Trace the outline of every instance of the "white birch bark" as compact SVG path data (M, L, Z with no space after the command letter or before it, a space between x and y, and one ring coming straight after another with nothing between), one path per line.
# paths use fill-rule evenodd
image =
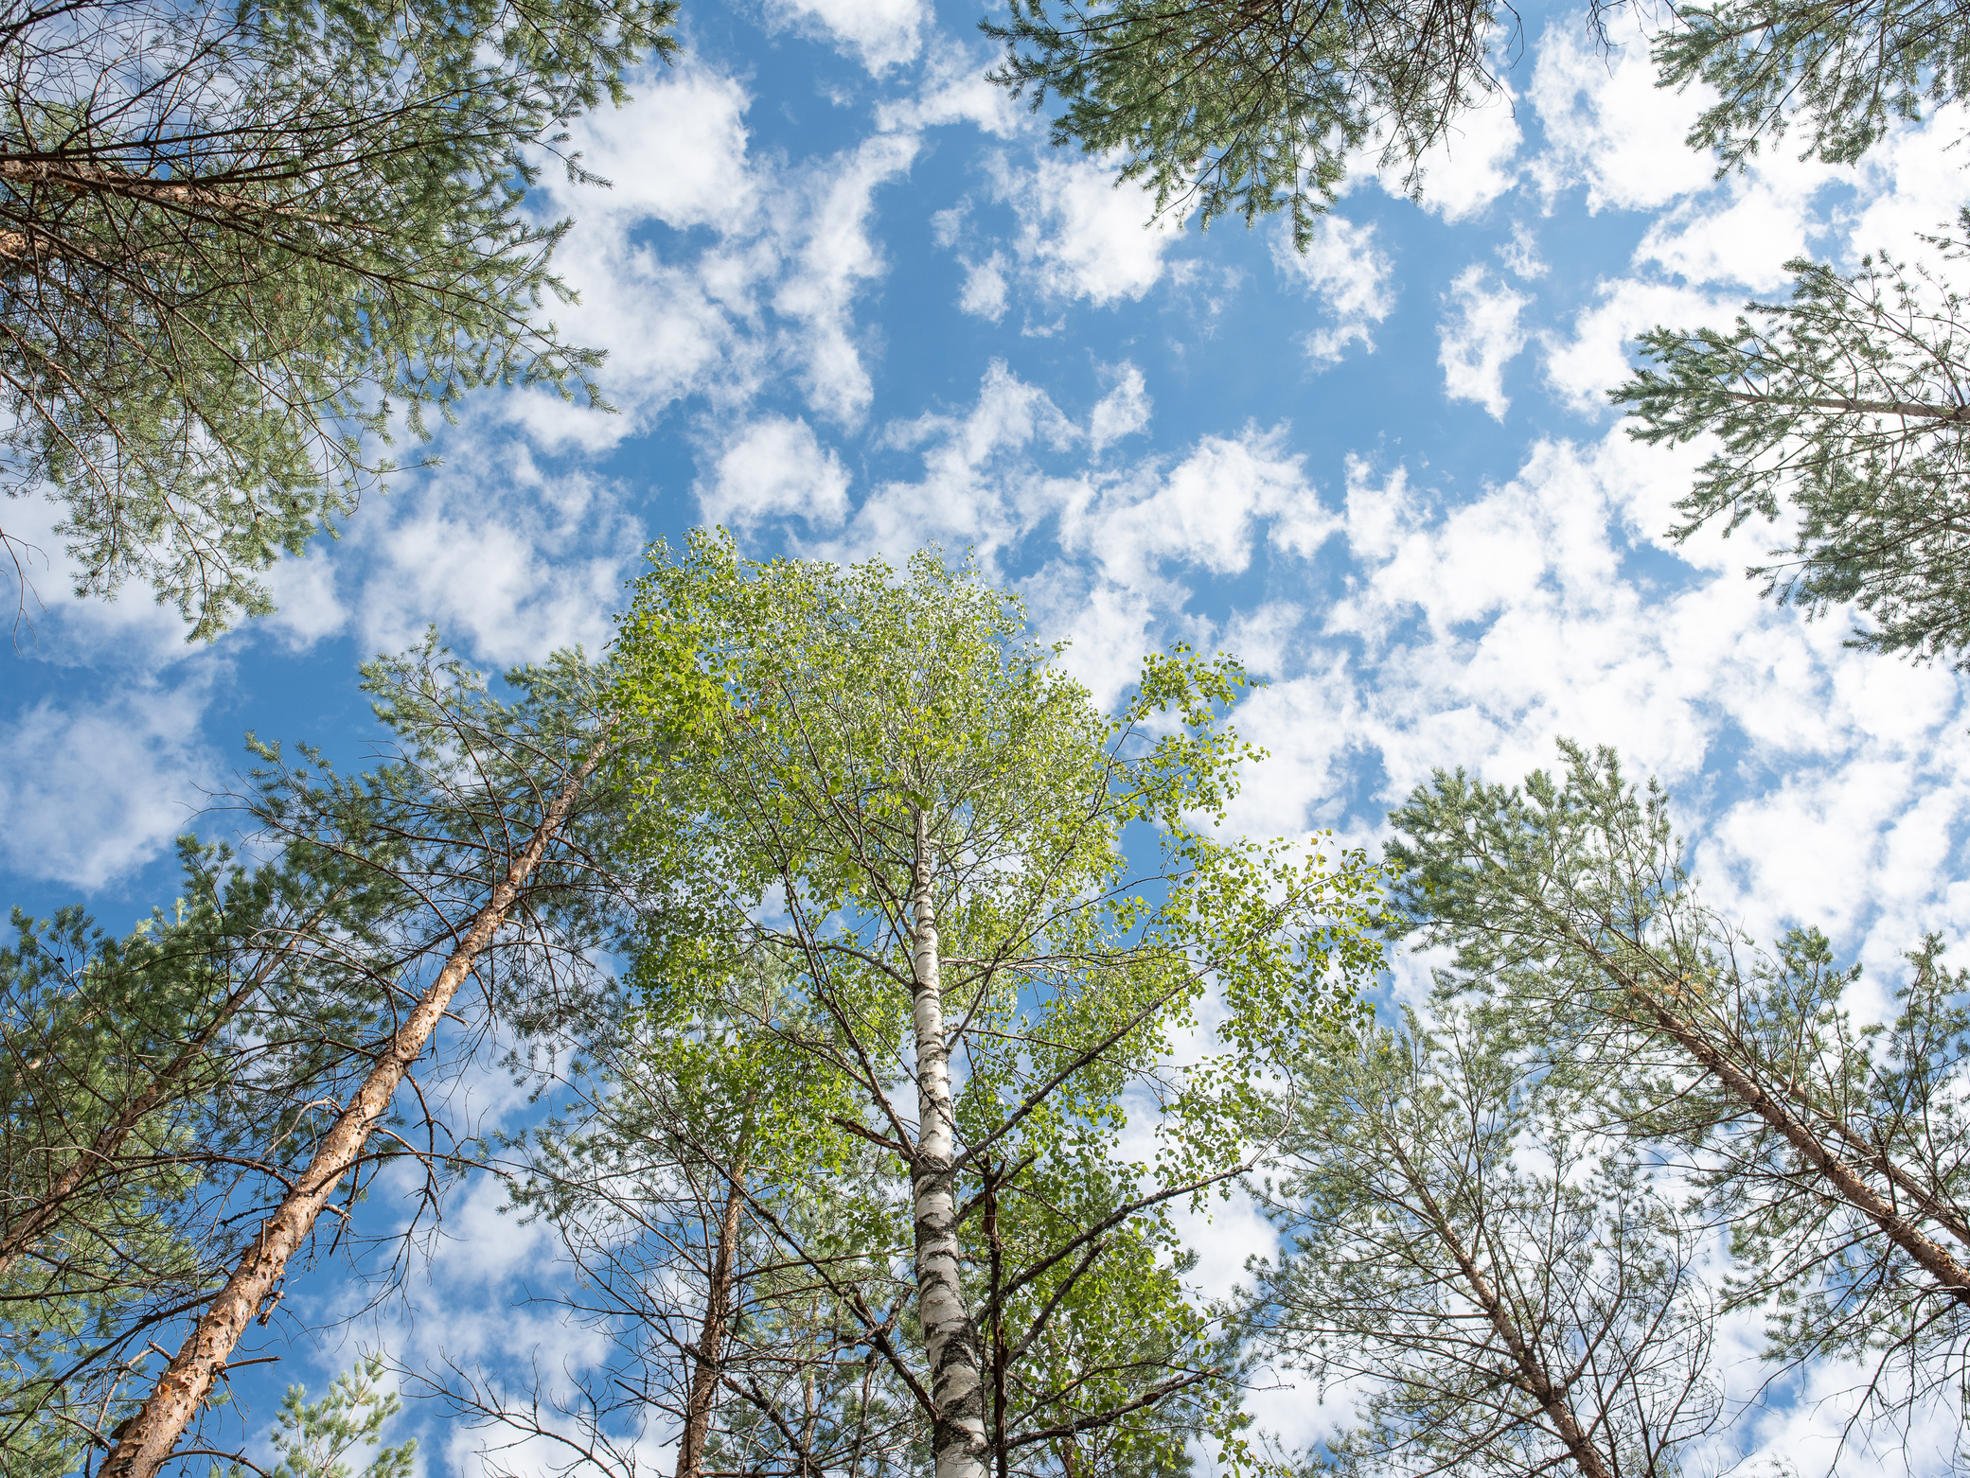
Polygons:
M911 1167L919 1311L931 1375L931 1394L937 1410L933 1436L935 1478L989 1478L979 1340L961 1285L954 1170L954 1115L944 1023L939 946L931 888L933 869L927 817L920 809L915 815L915 849L911 895L911 947L919 1134Z

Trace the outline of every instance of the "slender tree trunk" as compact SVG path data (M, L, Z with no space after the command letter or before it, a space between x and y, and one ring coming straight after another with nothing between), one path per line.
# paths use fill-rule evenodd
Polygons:
M80 1191L94 1174L113 1160L146 1117L162 1104L249 997L263 985L289 950L282 949L225 997L211 1017L175 1055L150 1078L143 1090L94 1136L90 1142L27 1209L19 1214L0 1236L0 1278L55 1224L64 1205ZM332 897L290 934L290 944L321 921L335 901Z
M705 1315L694 1354L694 1366L688 1392L684 1425L679 1444L676 1478L702 1478L702 1463L715 1399L722 1377L722 1351L730 1320L738 1237L744 1199L736 1172L731 1177L719 1227L718 1241L710 1274Z
M1802 1120L1800 1115L1732 1060L1699 1028L1679 1017L1660 993L1594 945L1591 940L1572 929L1574 942L1621 987L1652 1023L1728 1093L1777 1132L1830 1187L1837 1196L1872 1221L1888 1239L1934 1278L1941 1291L1970 1307L1970 1268L1903 1214Z
M310 1162L240 1258L232 1276L209 1305L138 1411L120 1427L99 1478L154 1478L199 1410L237 1341L261 1307L346 1174L359 1157L400 1082L423 1051L458 988L509 915L602 756L600 745L593 748L553 801L414 1010L393 1035L355 1096L337 1117Z
M936 1412L933 1437L935 1478L988 1478L989 1451L985 1432L979 1339L962 1291L954 1167L955 1125L944 1024L939 946L932 895L933 862L926 814L919 809L915 816L915 850L911 897L911 945L913 980L913 1013L919 1117L918 1141L911 1163L918 1298Z
M1006 1417L1006 1381L1009 1360L1004 1328L1005 1309L1002 1302L1003 1272L1003 1249L998 1223L998 1195L1003 1167L996 1172L988 1158L983 1167L984 1180L982 1212L989 1259L988 1306L992 1311L990 1343L991 1395L991 1445L997 1478L1009 1478L1010 1453L1007 1444Z
M1527 1341L1512 1313L1478 1265L1450 1218L1446 1216L1400 1142L1385 1140L1390 1153L1399 1164L1432 1223L1432 1231L1453 1260L1466 1288L1505 1347L1517 1377L1516 1384L1536 1402L1583 1478L1613 1478L1612 1470L1580 1425L1572 1409L1564 1383L1557 1380Z

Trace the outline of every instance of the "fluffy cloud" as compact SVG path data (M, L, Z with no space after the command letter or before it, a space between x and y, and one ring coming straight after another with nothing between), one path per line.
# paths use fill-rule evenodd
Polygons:
M1707 185L1716 167L1710 155L1689 150L1682 142L1707 99L1700 87L1671 93L1655 88L1655 69L1633 11L1616 12L1608 21L1615 48L1605 52L1577 16L1554 22L1539 36L1529 96L1546 135L1546 148L1531 168L1549 194L1584 183L1590 210L1654 208Z
M1471 401L1481 405L1494 419L1502 420L1508 403L1502 384L1504 368L1527 342L1519 321L1529 299L1503 285L1480 264L1467 268L1454 281L1445 301L1449 310L1440 324L1439 362L1444 372L1447 397Z
M205 786L216 770L199 737L199 726L209 699L210 678L194 677L170 688L146 682L123 689L100 703L75 705L43 701L17 713L0 728L0 817L0 858L18 876L96 890L160 856L175 836L188 829L205 801Z
M803 362L802 380L814 409L843 424L857 424L870 405L874 389L855 340L850 310L862 285L882 275L885 262L869 231L875 190L909 169L920 144L914 135L878 134L855 150L838 173L820 183L791 272L775 294L774 307L803 326L795 347Z
M750 99L739 81L686 61L674 71L650 72L632 80L632 97L622 108L592 110L579 121L573 143L583 166L611 182L608 191L580 190L579 209L585 219L599 215L647 217L675 227L709 226L730 234L745 223L756 203L755 183L747 154L748 132L743 119ZM555 180L556 193L566 196L571 188Z
M1701 293L1688 288L1627 278L1600 283L1596 301L1577 315L1569 334L1542 334L1545 378L1569 408L1579 415L1603 419L1615 414L1606 394L1628 375L1630 342L1636 334L1656 325L1689 326L1725 321L1737 305L1734 299Z
M1289 231L1280 228L1272 238L1272 257L1280 273L1317 298L1330 322L1305 338L1306 353L1317 365L1337 363L1354 344L1372 351L1374 331L1396 305L1392 266L1387 256L1378 249L1374 226L1355 223L1330 212L1316 220L1313 236L1305 252L1294 249Z
M870 72L879 73L919 56L929 9L926 0L769 0L768 14L783 23L822 34L843 50L857 56Z
M624 507L622 490L590 474L542 466L524 452L483 442L468 424L446 438L453 457L443 469L398 489L389 504L357 523L345 545L357 632L366 650L401 650L431 624L472 658L503 666L540 658L557 649L579 645L594 653L607 642L622 586L648 540L643 524ZM496 501L485 496L488 486L504 490Z
M706 522L746 527L770 516L797 516L816 526L839 525L847 511L849 478L836 453L822 446L813 430L803 419L769 415L747 424L719 451L712 480L698 487L698 502Z
M1115 442L1143 431L1149 426L1151 406L1143 374L1135 365L1126 362L1114 368L1115 380L1112 388L1095 404L1090 417L1089 436L1092 453L1098 457Z
M1099 307L1144 297L1160 280L1167 265L1164 255L1180 223L1155 213L1153 195L1134 183L1118 183L1109 162L1045 153L1029 168L1016 168L1001 160L994 172L994 196L1012 207L1018 222L1016 249L1020 265L1044 295L1059 298L1085 298Z
M1172 565L1191 565L1217 575L1240 573L1249 565L1258 522L1267 521L1273 547L1308 556L1339 526L1308 479L1302 457L1288 449L1283 428L1263 432L1249 428L1236 436L1206 436L1167 470L1152 460L1101 486L1092 500L1064 514L1061 531L1062 548L1091 557L1111 582L1128 587L1144 580L1153 570Z
M1517 155L1523 137L1517 120L1514 95L1506 86L1454 120L1444 137L1417 161L1417 194L1422 205L1454 223L1476 216L1513 186L1519 174ZM1401 181L1388 179L1384 172L1385 183L1399 187Z

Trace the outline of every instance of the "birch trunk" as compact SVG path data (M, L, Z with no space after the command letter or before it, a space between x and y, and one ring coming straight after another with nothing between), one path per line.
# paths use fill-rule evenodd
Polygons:
M675 1478L702 1478L702 1466L712 1412L722 1372L722 1352L730 1318L732 1289L743 1196L735 1171L723 1210L709 1284L705 1314L695 1352L683 1430L680 1439Z
M421 1054L461 983L506 920L603 754L598 744L555 797L520 853L514 858L432 984L395 1033L355 1096L337 1117L310 1162L249 1245L228 1281L209 1305L142 1405L119 1429L99 1478L154 1478L204 1402L238 1339L254 1318L342 1180L358 1159L400 1082Z
M914 1028L919 1119L918 1143L911 1164L918 1299L936 1411L933 1436L935 1478L989 1478L979 1337L962 1292L954 1168L955 1124L944 1023L939 946L932 893L933 866L927 816L919 809L915 816L915 844L911 896L911 946Z

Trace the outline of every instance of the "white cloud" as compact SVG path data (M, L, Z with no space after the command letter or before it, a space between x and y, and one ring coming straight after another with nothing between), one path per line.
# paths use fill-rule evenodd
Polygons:
M1884 250L1897 257L1905 257L1916 234L1956 234L1955 222L1964 204L1963 185L1966 139L1970 137L1970 106L1957 102L1937 110L1920 124L1897 124L1863 160L1858 170L1862 207L1848 222L1844 255L1849 258Z
M843 51L855 54L871 73L880 73L915 58L921 50L929 8L924 0L769 0L768 14L781 22L824 35Z
M1269 544L1290 553L1310 556L1340 523L1321 503L1299 456L1287 449L1283 428L1263 432L1250 428L1234 437L1206 436L1166 472L1153 460L1102 486L1098 498L1063 515L1061 547L1091 556L1112 582L1126 586L1139 582L1154 567L1188 564L1219 575L1238 573L1249 565L1257 522L1269 521Z
M1005 274L1006 260L1003 254L995 251L982 262L962 261L965 274L959 297L959 306L965 313L993 322L999 321L1005 313L1008 302L1008 286Z
M65 705L46 700L25 709L0 727L0 817L0 856L16 875L97 889L157 858L206 803L205 785L214 771L198 732L209 698L209 680L195 678L170 689L147 683L121 687L101 703Z
M1515 99L1509 88L1502 87L1477 106L1460 113L1443 138L1417 161L1419 202L1452 223L1469 219L1480 213L1514 184L1519 174L1516 159L1522 136L1515 112ZM1388 180L1389 185L1399 189L1400 180Z
M1615 414L1606 394L1629 375L1629 342L1636 334L1655 325L1692 326L1727 321L1736 302L1674 285L1625 278L1599 284L1598 300L1577 315L1569 338L1555 333L1543 334L1545 378L1571 410L1588 417L1605 418Z
M823 446L804 419L768 415L746 425L719 451L712 482L698 486L698 502L706 521L742 528L773 516L797 516L816 526L837 526L847 513L849 477L835 452Z
M1716 168L1711 155L1690 150L1683 142L1706 100L1700 87L1674 93L1655 88L1655 68L1633 11L1615 11L1607 22L1616 48L1605 53L1577 15L1550 24L1538 38L1529 98L1543 125L1548 145L1532 167L1549 195L1584 183L1590 210L1654 208L1708 185Z
M1115 442L1143 431L1149 426L1151 405L1143 375L1135 365L1125 362L1115 368L1115 384L1094 406L1089 423L1091 450L1096 457Z
M1781 150L1761 153L1751 168L1677 205L1652 223L1634 255L1635 263L1655 265L1694 285L1743 284L1757 291L1771 291L1789 280L1782 263L1808 251L1813 230L1815 196L1824 186L1849 173L1799 159Z
M533 660L577 644L594 653L607 641L623 583L648 540L643 525L623 508L621 490L586 473L542 470L525 451L480 436L468 422L452 431L444 443L453 456L445 467L397 489L386 508L356 524L347 543L360 552L351 598L360 640L368 650L401 650L432 624L464 653L497 666ZM499 488L503 496L489 500L486 488Z
M648 217L676 227L709 226L729 233L748 219L757 199L747 153L748 133L744 120L750 98L737 80L686 61L672 71L649 71L631 80L632 95L624 107L591 109L578 123L573 143L584 167L611 181L607 191L581 190L578 207L583 218L599 213ZM558 195L569 189L556 181Z
M1167 216L1154 219L1154 195L1132 182L1119 182L1110 163L1048 153L1041 155L1030 169L1013 169L1001 161L994 174L994 196L1012 207L1019 224L1016 250L1021 265L1044 293L1052 297L1085 298L1100 307L1146 296L1166 269L1165 253L1179 226Z
M268 584L276 605L276 613L267 620L268 629L282 636L290 649L302 649L341 631L348 621L348 610L338 596L331 555L332 545L324 539L304 556L284 558L269 571Z
M876 126L885 131L903 131L966 123L993 137L1008 138L1019 131L1025 114L1006 89L990 81L986 73L997 57L940 37L933 43L919 75L920 87L906 98L888 98L876 105Z
M1305 252L1294 249L1290 232L1282 227L1272 236L1272 259L1282 275L1319 299L1330 322L1305 339L1306 354L1318 364L1337 363L1354 344L1372 351L1374 330L1392 311L1396 300L1391 262L1377 246L1375 228L1328 212L1316 221L1312 238Z
M1033 459L1036 447L1064 449L1083 435L1046 394L1010 371L1002 361L993 361L982 379L976 404L965 415L931 414L884 428L883 439L890 447L922 449L923 471L920 479L884 481L866 498L843 533L826 551L836 557L859 558L875 552L895 559L922 545L974 546L987 562L998 548L1047 515L1071 492L1042 472Z
M1509 403L1502 386L1504 368L1526 345L1519 318L1529 299L1498 282L1483 265L1473 265L1458 275L1445 298L1449 310L1439 324L1439 362L1444 372L1446 396L1480 404L1494 419L1502 420Z
M834 176L820 183L791 272L774 297L776 310L801 322L805 331L796 344L809 403L819 413L846 425L857 424L873 400L873 385L861 358L852 327L851 306L862 285L882 275L884 258L869 233L875 190L908 170L920 147L913 135L879 134L857 147Z

